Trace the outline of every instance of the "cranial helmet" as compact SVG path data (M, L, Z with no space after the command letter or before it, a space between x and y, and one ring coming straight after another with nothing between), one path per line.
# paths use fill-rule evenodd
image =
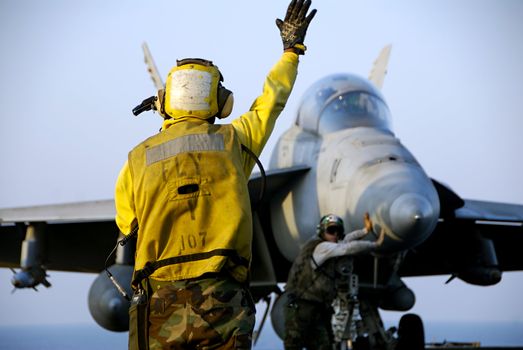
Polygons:
M339 216L332 214L328 214L321 218L316 231L318 237L324 239L324 233L330 229L328 228L336 228L336 234L339 239L343 239L344 235L344 225L343 221Z
M211 61L195 58L189 58L187 59L177 60L177 66L172 68L167 77L165 91L160 90L158 94L161 111L166 117L179 118L185 116L190 116L202 119L207 119L212 117L225 118L231 113L233 105L233 95L231 91L222 86L223 77L218 68Z

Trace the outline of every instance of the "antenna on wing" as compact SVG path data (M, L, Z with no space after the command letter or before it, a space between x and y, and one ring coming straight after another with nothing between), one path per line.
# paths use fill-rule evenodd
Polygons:
M164 84L162 80L158 70L151 54L149 50L148 46L146 42L142 43L142 48L144 52L144 60L147 66L147 69L155 86L157 90L164 89Z
M376 85L380 89L382 88L384 79L387 72L387 67L392 46L393 45L388 45L382 49L378 57L375 61L372 69L369 75L368 79Z

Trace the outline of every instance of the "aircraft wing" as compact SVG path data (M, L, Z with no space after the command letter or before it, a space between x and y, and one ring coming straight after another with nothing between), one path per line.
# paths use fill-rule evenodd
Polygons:
M308 171L310 167L303 165L285 168L275 169L267 171L266 176L266 183L263 192L262 204L266 204L276 191L280 191L288 182L294 179L298 176ZM263 185L263 176L259 173L254 173L249 180L249 192L251 200L255 205L258 201Z
M119 232L114 220L115 210L113 200L98 201L37 206L18 208L0 209L0 267L20 267L21 248L26 234L26 223L46 223L43 236L45 251L47 258L44 264L46 269L66 271L85 272L100 272L103 268L106 257L115 245Z
M115 214L114 200L105 200L62 204L0 209L0 267L16 267L20 266L21 251L26 232L26 224L31 223L45 223L44 234L44 243L46 259L44 265L46 269L51 270L78 272L99 272L103 270L106 257L114 247L118 239L119 231L114 220ZM309 168L301 167L295 167L287 169L267 172L266 178L265 195L262 203L255 203L260 211L267 211L262 208L268 201L272 194L297 174L305 172ZM263 177L259 174L254 174L249 181L249 191L254 201L258 200Z
M400 276L416 276L449 274L458 276L463 272L482 265L486 252L486 245L493 244L497 265L501 271L523 270L523 256L521 252L523 245L523 205L512 204L473 200L461 200L448 189L440 184L435 183L440 197L441 209L441 215L435 231L425 242L408 252L400 270Z

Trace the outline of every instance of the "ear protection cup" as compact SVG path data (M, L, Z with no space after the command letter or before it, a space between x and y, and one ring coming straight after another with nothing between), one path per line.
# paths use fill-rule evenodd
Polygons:
M165 99L165 89L159 89L157 93L157 98L155 102L155 108L158 112L164 119L169 118L171 117L167 115L165 111L165 107L164 103Z
M218 98L218 112L217 117L221 119L221 118L225 118L231 114L234 102L233 93L229 90L221 85L221 82L218 87L217 100Z

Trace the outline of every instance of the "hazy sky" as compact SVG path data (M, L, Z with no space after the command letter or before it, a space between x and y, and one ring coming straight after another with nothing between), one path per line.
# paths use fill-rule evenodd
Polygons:
M225 76L224 85L235 93L234 117L246 111L259 93L266 73L279 57L282 49L274 18L284 16L288 1L201 0L196 8L190 1L52 1L2 0L0 4L0 43L2 50L0 69L0 154L2 161L0 176L0 208L112 198L115 179L131 148L158 130L162 119L148 112L136 119L130 109L155 92L147 74L140 45L146 40L163 76L179 57L201 57L213 60ZM313 0L318 12L309 29L306 42L309 49L301 61L295 89L261 158L267 165L274 144L280 134L292 124L303 92L315 81L328 74L339 72L352 72L366 77L381 48L388 44L394 45L383 90L393 117L393 130L424 167L429 176L447 184L464 198L498 201L523 204L523 187L521 98L523 94L523 2L490 0L444 1L358 1ZM523 272L505 274L500 285L487 288L470 286L458 281L443 286L447 276L406 280L418 295L414 310L427 319L488 320L523 320L523 301L520 294L523 284ZM0 269L0 324L69 321L91 322L87 307L87 292L94 275L50 272L53 288L39 292L19 291L11 296L10 271ZM64 297L68 306L63 308Z

